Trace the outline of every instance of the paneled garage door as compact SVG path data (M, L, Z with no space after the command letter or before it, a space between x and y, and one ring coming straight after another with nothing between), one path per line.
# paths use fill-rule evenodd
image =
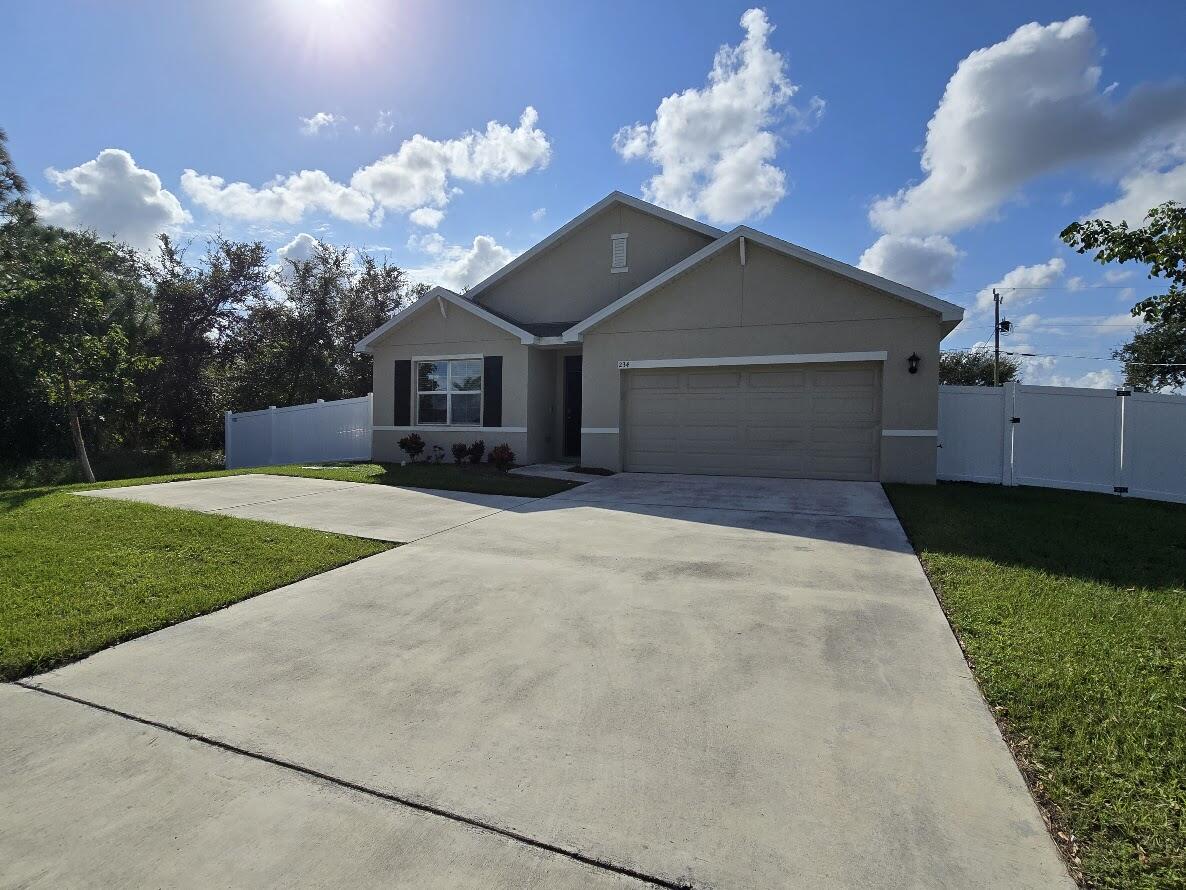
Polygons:
M880 366L876 364L797 365L625 370L625 463L627 471L795 477L852 480L876 480L879 445Z

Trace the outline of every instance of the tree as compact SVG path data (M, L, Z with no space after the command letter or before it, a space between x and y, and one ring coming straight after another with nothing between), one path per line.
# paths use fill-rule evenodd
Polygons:
M15 350L26 367L32 368L50 403L61 405L66 411L75 454L85 480L94 481L80 419L83 412L111 402L135 400L134 375L154 364L153 358L132 353L126 332L109 308L138 283L136 254L127 246L101 241L92 234L9 221L0 232L0 266L6 284L0 294L0 342Z
M994 386L994 352L986 348L980 348L967 351L945 352L940 355L939 377L941 385ZM1011 356L1002 355L999 364L999 381L1003 383L1016 379L1020 369L1020 362Z
M1151 209L1146 216L1144 226L1131 230L1126 222L1114 223L1107 220L1091 220L1069 224L1061 234L1062 240L1080 253L1095 251L1094 260L1102 264L1133 261L1148 266L1148 279L1159 279L1167 284L1165 292L1140 300L1132 309L1133 316L1141 318L1147 326L1135 334L1132 341L1112 354L1125 362L1126 383L1131 387L1145 389L1175 388L1186 385L1186 305L1186 207L1170 201Z

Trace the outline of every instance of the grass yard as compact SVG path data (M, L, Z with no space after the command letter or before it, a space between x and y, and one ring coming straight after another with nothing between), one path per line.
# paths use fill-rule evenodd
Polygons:
M62 488L0 491L0 680L12 680L74 660L117 643L390 548L386 543L254 521L127 502L73 496Z
M1040 800L1053 817L1062 847L1072 856L1089 886L1112 888L1180 888L1186 885L1186 506L1063 491L943 483L937 487L886 486L888 494L928 572L981 685Z
M236 470L209 470L135 476L129 471L94 484L80 483L59 487L63 491L216 477L249 473L263 473L389 485L528 497L543 497L564 491L582 483L569 481L511 475L488 464L418 463L413 464L349 463L310 465L287 465ZM30 476L14 471L9 478L17 481L13 489L23 488L19 481ZM155 473L150 467L146 473Z

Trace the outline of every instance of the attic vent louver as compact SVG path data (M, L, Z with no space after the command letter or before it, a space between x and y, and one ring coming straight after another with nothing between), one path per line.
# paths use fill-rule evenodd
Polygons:
M625 272L629 271L627 263L627 245L628 233L611 234L611 273Z

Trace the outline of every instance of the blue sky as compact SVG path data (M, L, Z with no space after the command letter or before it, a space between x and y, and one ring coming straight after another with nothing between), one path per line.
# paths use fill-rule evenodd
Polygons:
M728 228L741 222L969 306L968 319L944 344L962 348L990 338L991 320L979 292L995 283L1034 289L1006 290L1007 314L1018 324L1009 346L1056 356L1105 356L1128 336L1127 310L1147 289L1141 272L1120 278L1061 247L1056 236L1065 223L1094 212L1130 220L1161 199L1186 200L1186 70L1180 46L1186 15L1182 2L1142 3L1139 16L1119 4L1000 3L977 10L951 3L788 4L682 3L424 3L365 0L206 0L200 3L43 2L8 9L9 48L0 61L0 76L10 86L2 119L15 160L37 191L45 218L146 244L157 228L199 237L210 232L257 239L297 257L311 237L378 250L424 277L459 288L480 278L612 190L621 189ZM1027 381L1107 386L1118 382L1118 364L1045 357L1026 365Z

